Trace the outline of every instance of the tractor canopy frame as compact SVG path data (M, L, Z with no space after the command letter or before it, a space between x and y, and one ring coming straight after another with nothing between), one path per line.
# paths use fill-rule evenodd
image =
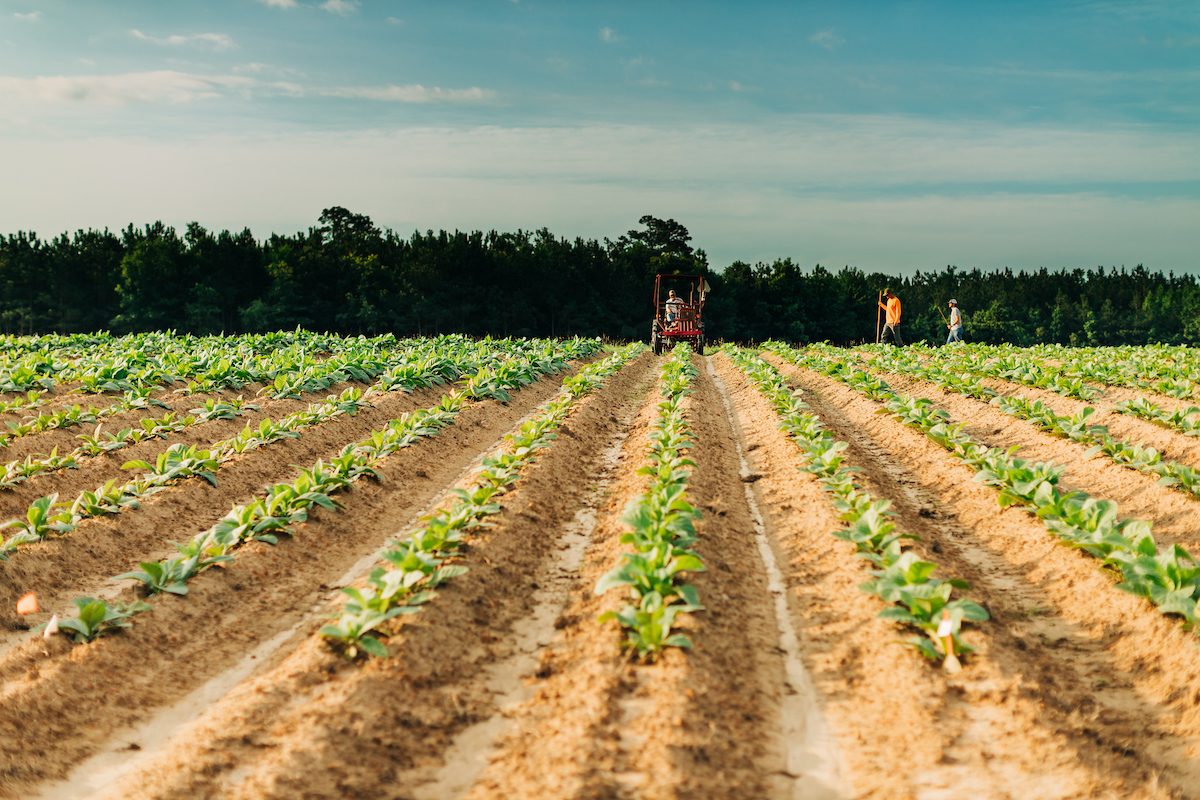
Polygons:
M679 341L688 341L699 354L703 354L706 341L703 313L706 297L711 288L703 276L656 274L654 282L653 299L655 314L651 329L651 345L656 355ZM671 290L675 290L676 296L673 300L669 295Z

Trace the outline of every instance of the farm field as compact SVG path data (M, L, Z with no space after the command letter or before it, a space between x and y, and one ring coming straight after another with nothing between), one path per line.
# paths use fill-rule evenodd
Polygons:
M1186 348L788 346L667 351L581 339L345 338L299 332L201 339L167 334L0 338L0 797L28 798L361 797L430 798L1200 798L1200 641L1196 632L1200 537L1200 354Z

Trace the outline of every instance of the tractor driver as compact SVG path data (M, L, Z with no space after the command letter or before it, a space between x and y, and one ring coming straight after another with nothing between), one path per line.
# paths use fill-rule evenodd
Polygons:
M666 319L668 326L673 325L679 318L681 310L685 304L683 300L677 296L676 292L673 289L668 292L668 298L665 302Z

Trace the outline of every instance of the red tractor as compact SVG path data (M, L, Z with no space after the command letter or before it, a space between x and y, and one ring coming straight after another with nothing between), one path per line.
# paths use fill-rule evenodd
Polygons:
M651 345L656 355L680 340L689 342L698 354L703 355L706 342L703 313L706 296L711 289L703 277L691 275L669 275L659 274L655 277L653 298L655 313L651 333Z

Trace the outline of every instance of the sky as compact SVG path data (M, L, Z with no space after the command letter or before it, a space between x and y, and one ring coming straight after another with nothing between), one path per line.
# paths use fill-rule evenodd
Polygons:
M153 222L291 234L314 225L323 208L341 205L405 236L415 230L533 230L545 227L558 236L615 239L647 214L682 222L715 267L787 257L800 264L907 273L947 266L1017 269L1144 265L1153 270L1200 273L1200 3L1195 0L724 2L451 0L0 0L0 233L35 231L40 235Z

